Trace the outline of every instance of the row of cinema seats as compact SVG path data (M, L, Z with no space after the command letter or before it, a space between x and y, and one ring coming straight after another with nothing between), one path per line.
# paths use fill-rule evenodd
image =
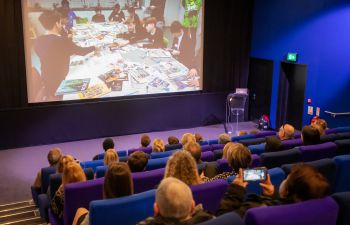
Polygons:
M81 183L70 184L65 187L64 224L71 224L78 207L88 207L91 201L90 210L94 210L90 219L91 224L109 224L108 222L113 217L126 220L119 224L132 224L138 220L142 220L148 216L152 215L152 207L148 208L143 204L149 201L153 204L154 198L154 190L151 190L162 180L164 173L164 168L137 173L133 173L133 177L136 194L130 197L125 197L124 201L118 199L110 200L102 200L103 178L96 179ZM307 163L318 169L329 181L334 192L350 191L350 176L348 172L350 169L350 155L337 156L333 159L324 159ZM227 181L223 180L219 180L204 184L191 186L196 202L203 204L204 208L211 212L215 212L219 204L221 198L227 187L235 177L229 177ZM291 163L278 168L268 169L272 182L278 191L279 186L288 174L292 166ZM261 194L259 186L257 182L251 182L247 188L247 192L252 193ZM49 211L49 219L52 224L60 224L56 217ZM114 217L121 212L121 217ZM132 208L131 213L127 210ZM91 202L98 199L100 201ZM109 212L115 212L109 215Z

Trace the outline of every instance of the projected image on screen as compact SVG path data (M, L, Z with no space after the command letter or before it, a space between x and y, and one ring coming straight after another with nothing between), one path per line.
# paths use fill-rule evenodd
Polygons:
M203 26L204 0L33 0L22 0L23 18L25 37L28 98L29 103L73 100L164 93L184 92L202 90Z

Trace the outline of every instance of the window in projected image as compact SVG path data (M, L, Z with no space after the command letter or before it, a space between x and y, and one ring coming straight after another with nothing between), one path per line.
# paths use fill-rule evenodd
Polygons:
M29 103L87 99L139 95L195 91L202 90L202 78L204 0L58 0L22 0L23 22L24 26L26 59L28 100Z

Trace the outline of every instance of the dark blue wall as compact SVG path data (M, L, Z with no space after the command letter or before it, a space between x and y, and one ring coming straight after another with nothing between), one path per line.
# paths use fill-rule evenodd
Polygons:
M324 117L328 122L330 127L350 125L350 116L338 117L334 119L324 113L325 110L337 112L350 112L350 1L339 0L255 0L254 12L251 57L270 59L274 61L273 87L271 103L271 122L274 127L276 119L276 113L278 94L278 84L280 68L280 63L284 56L288 52L298 52L300 57L299 62L308 65L308 71L305 98L312 98L312 106L321 108L321 117ZM309 124L311 116L307 115L307 105L305 100L304 109L303 124Z

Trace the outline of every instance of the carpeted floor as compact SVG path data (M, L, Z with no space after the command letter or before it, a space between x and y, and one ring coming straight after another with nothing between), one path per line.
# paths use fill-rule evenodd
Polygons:
M102 147L102 143L103 139L93 139L91 140L63 143L48 145L13 149L0 151L0 175L1 179L0 186L0 204L22 201L31 199L30 187L34 180L37 173L42 167L46 167L48 165L47 158L47 154L50 149L54 147L60 147L64 154L70 154L72 155L81 161L86 161L91 160L94 155L103 152ZM205 140L212 139L216 139L220 133L225 132L223 124L209 126L159 132L148 133L152 139L157 138L161 138L166 142L169 135L177 136L180 139L183 134L188 132L195 133L201 133ZM141 133L132 135L113 137L117 150L134 148L140 146L140 139ZM243 122L239 124L239 130L244 130L248 131L255 128L255 124L251 122Z

